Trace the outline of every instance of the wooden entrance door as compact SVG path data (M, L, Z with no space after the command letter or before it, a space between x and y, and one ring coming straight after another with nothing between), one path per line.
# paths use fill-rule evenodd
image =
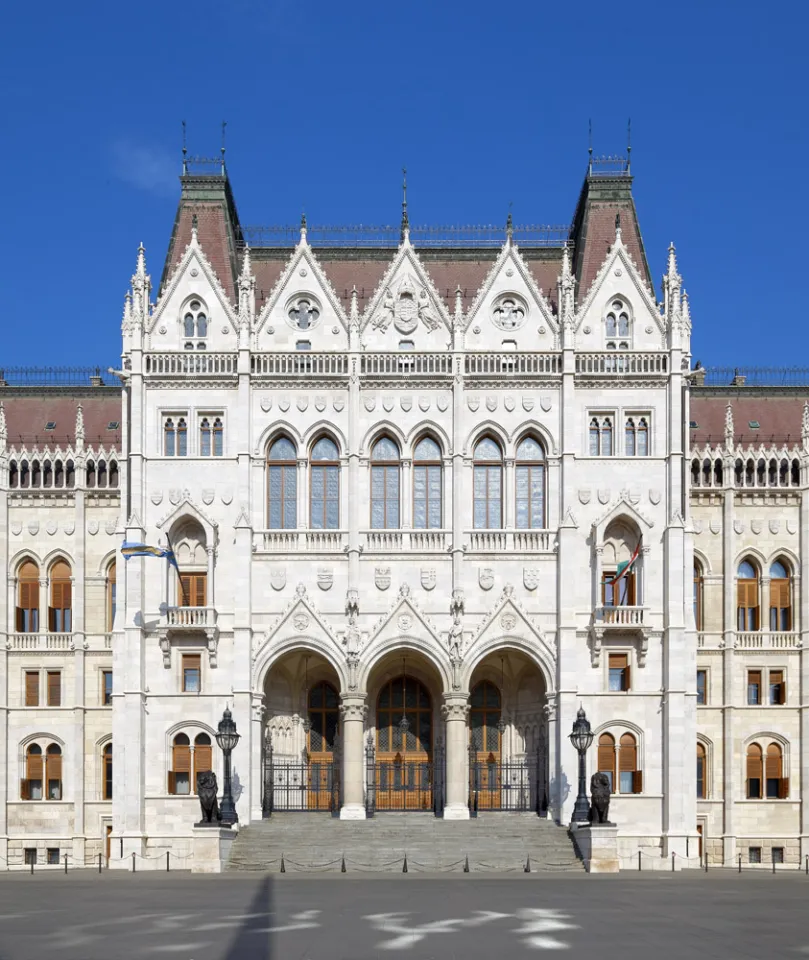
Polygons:
M111 854L112 825L107 824L105 828L105 855L108 866Z
M310 689L308 701L308 717L310 726L307 737L308 780L307 785L307 807L312 810L331 810L335 794L333 790L333 778L339 774L335 769L334 745L339 723L339 698L334 686L324 681L317 684Z
M501 755L501 736L498 726L501 716L501 699L500 692L494 684L488 681L482 681L473 688L470 698L470 740L474 750L475 768L471 773L471 788L476 793L477 809L501 809L503 805L501 793L500 773Z
M704 832L702 823L697 823L698 845L698 852L701 864L703 861L703 848Z
M432 706L429 692L417 679L403 675L386 683L379 694L377 704L377 754L375 768L377 809L406 810L431 810L433 802L432 758L433 754ZM404 715L407 721L407 729L403 730L401 722Z

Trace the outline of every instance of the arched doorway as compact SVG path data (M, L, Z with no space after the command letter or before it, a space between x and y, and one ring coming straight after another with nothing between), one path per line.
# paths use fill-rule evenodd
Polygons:
M472 815L481 810L501 810L533 812L545 817L548 807L548 739L545 713L546 687L543 675L533 660L521 651L504 648L490 654L477 664L472 674L470 686L469 767L469 804Z
M307 650L297 650L282 657L269 669L264 685L266 716L263 744L262 810L265 817L284 811L315 811L339 813L340 799L340 740L339 679L334 668L324 657Z

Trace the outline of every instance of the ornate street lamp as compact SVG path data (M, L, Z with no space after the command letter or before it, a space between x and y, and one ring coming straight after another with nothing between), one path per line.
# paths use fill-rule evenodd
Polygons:
M579 754L578 779L578 795L574 807L572 821L577 822L588 822L589 804L586 789L586 752L593 742L594 734L585 713L584 709L580 707L569 738L572 744Z
M231 753L238 743L240 736L238 732L230 710L227 706L218 727L218 731L215 736L217 743L224 755L224 784L222 801L220 810L222 826L229 826L239 821L232 794L231 771Z

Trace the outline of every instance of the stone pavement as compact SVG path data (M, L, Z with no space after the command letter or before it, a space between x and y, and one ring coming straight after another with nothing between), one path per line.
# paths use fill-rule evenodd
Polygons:
M601 878L584 875L448 876L415 875L325 878L302 876L143 874L0 875L0 960L108 960L169 957L184 960L349 960L389 957L453 960L506 956L520 960L550 952L577 958L680 960L687 958L783 958L809 956L809 923L806 912L809 878L798 872L787 874L626 874Z

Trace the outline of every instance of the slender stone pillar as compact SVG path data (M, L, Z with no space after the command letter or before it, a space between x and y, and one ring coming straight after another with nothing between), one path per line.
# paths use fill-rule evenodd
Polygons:
M470 707L467 694L452 693L444 695L442 714L446 727L446 802L444 810L444 819L451 820L469 819L468 794L468 722Z
M340 819L353 820L365 819L364 790L364 735L367 713L366 698L364 694L349 693L341 695L342 741L342 804L340 812Z

